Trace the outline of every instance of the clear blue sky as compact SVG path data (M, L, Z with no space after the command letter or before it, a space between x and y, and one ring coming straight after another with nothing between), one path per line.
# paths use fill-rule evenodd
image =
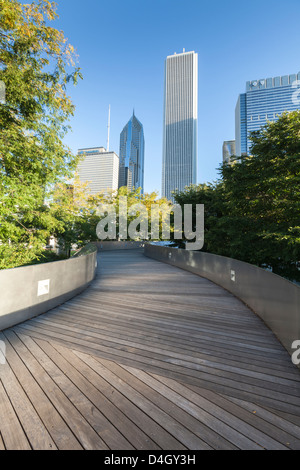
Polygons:
M238 94L245 91L245 81L300 72L300 26L300 0L253 0L246 2L239 0L101 0L57 0L59 19L53 26L63 30L70 43L76 48L84 78L76 88L70 89L69 93L76 107L76 112L71 121L72 130L64 141L75 153L78 148L100 146L106 147L107 133L108 109L111 104L110 149L119 154L119 135L135 108L135 114L144 126L145 140L145 191L161 190L164 59L170 54L193 50L198 53L199 65L198 142L198 183L215 181L218 177L217 169L222 160L222 145L224 140L234 139L234 113Z

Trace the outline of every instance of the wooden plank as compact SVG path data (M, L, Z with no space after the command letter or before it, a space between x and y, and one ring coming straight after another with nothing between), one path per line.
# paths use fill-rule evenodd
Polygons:
M96 333L90 329L84 328L74 326L61 323L61 324L54 321L48 320L39 319L30 323L31 326L35 327L39 327L47 329L51 331L60 333L60 332L65 330L73 337L78 338L84 335L87 338L92 341L98 339L102 339L101 344L111 346L115 349L122 348L122 344L126 345L130 348L134 346L137 350L142 347L143 348L139 350L141 355L145 355L144 352L147 351L151 352L151 357L161 359L166 353L168 357L172 356L178 358L182 357L184 359L188 356L181 356L180 353L172 353L172 351L168 349L166 350L152 348L144 344L143 345L125 340L118 339L114 343L114 338L107 340L105 335L103 335ZM277 383L280 383L280 380L277 380ZM193 359L190 355L188 358ZM199 363L203 364L204 360ZM225 367L220 364L221 368Z
M49 400L54 406L77 439L81 444L84 449L108 449L101 439L60 389L42 367L37 360L25 346L13 331L8 330L4 333L9 340L14 342L14 348L22 358L22 360L37 382Z
M241 417L245 422L252 422L256 426L267 434L273 437L291 449L298 450L300 449L300 427L279 416L278 413L274 413L266 409L265 409L254 403L247 402L230 397L224 397L217 395L213 398L214 402L216 399L226 407L226 409L230 409ZM211 400L212 398L208 391L202 389L202 393Z
M6 329L5 333L6 347L7 353L9 356L10 366L14 372L20 384L31 402L34 406L36 410L56 445L59 450L80 450L82 447L58 412L33 376L24 364L13 347L15 344L15 339L12 332Z
M239 336L250 337L257 342L261 342L273 336L270 332L266 332L264 327L261 332L257 324L253 327L242 318L234 318L230 322L225 314L220 319L216 318L216 314L211 309L204 314L202 310L197 306L195 306L195 312L191 312L191 306L180 306L180 314L170 314L166 307L162 307L162 302L160 298L158 302L150 303L143 296L143 302L147 302L148 310L144 309L142 302L132 302L132 306L122 295L122 302L121 306L117 295L110 299L103 295L98 298L97 302L94 294L94 302L86 300L82 303L65 304L50 313L54 315L58 312L64 311L76 314L77 311L79 314L88 315L99 323L99 314L108 320L122 321L122 317L130 312L131 318L156 321L159 325L160 320L165 317L172 325L176 319L185 324L187 320L193 320L196 327L207 325L214 329L224 327L227 331L233 333L234 329L239 332ZM243 331L247 326L247 332ZM101 307L98 306L101 301ZM156 313L155 317L152 312Z
M21 387L10 367L6 367L4 371L0 372L0 376L4 387L24 432L30 444L30 447L34 450L53 450L58 449L51 437L24 391ZM8 361L9 359L9 352L8 354Z
M126 308L124 305L124 295L115 294L114 299L117 305L108 305L105 309L106 292L96 298L95 294L93 301L90 299L85 301L84 305L62 306L61 309L78 310L82 313L89 310L91 314L93 311L98 315L101 310L101 315L106 316L110 319L115 318L119 321L126 319L135 319L143 322L144 327L152 325L156 323L162 326L171 326L173 330L177 331L178 326L182 329L182 333L191 334L199 333L211 334L224 337L231 339L247 339L250 344L257 345L263 343L267 337L270 341L273 337L273 349L278 355L282 351L274 336L265 331L265 327L261 325L264 329L260 332L258 324L252 331L247 332L236 322L229 322L224 315L223 322L217 322L212 319L212 308L210 312L210 320L201 321L201 317L199 314L201 311L198 306L198 315L196 314L191 318L184 314L180 316L170 315L164 310L160 309L157 310L159 304L149 305L149 310L145 313L141 308L137 306L133 309L133 305ZM140 296L140 304L145 301L143 296ZM101 309L98 308L101 302ZM216 328L220 325L220 329Z
M120 308L122 313L122 307L128 308L131 303L134 309L142 310L144 317L149 314L165 312L170 316L181 316L183 313L189 316L196 313L203 317L209 316L210 312L219 321L225 321L234 323L235 318L240 323L249 327L250 331L257 328L262 321L256 316L249 315L249 310L245 305L240 302L235 304L231 303L230 308L226 307L226 293L222 298L217 296L214 292L210 292L206 297L203 293L202 279L197 278L197 287L195 293L186 295L182 291L179 296L177 291L172 293L166 289L163 293L143 293L143 303L139 302L140 292L136 291L132 293L120 292L116 289L115 290L107 291L100 286L89 292L90 295L81 295L78 299L68 302L71 307L79 305L79 307L87 305L94 307L97 301L101 297L104 308L110 307L111 304L113 308ZM124 302L121 306L115 296L123 298ZM183 276L178 282L187 281ZM267 330L264 329L260 334L267 334ZM150 309L152 305L158 307L154 310ZM152 281L150 274L149 281Z
M145 352L163 354L168 356L168 362L172 362L171 358L175 358L178 363L183 363L188 364L187 367L195 367L198 371L203 365L202 370L206 370L208 367L230 372L237 373L243 376L247 376L269 382L288 387L290 393L300 397L299 385L300 379L296 382L294 373L291 379L283 378L279 375L274 375L271 373L266 374L265 369L258 370L258 369L245 368L240 364L225 364L210 357L205 358L203 354L198 353L194 351L188 352L180 348L173 348L166 344L148 341L145 336L140 335L138 344L134 339L123 339L123 335L107 334L104 336L98 328L91 327L86 323L79 324L70 320L65 322L58 316L51 318L40 318L33 321L31 325L47 326L54 331L60 331L65 330L82 335L94 337L101 340L101 344L111 344L114 348L114 341L119 345L126 345L137 349L142 347ZM137 338L138 334L133 337Z
M93 357L87 355L78 351L74 351L76 355L85 362L114 387L136 404L140 409L168 432L173 439L174 443L173 450L185 449L190 448L189 445L191 441L191 437L188 433L186 436L182 435L178 427L178 423L171 419L169 417L164 411L156 407L139 393L123 381L118 378Z
M146 390L145 386L141 388L138 382L132 377L127 376L123 369L116 364L97 358L97 362L98 362L115 375L117 375L122 382L122 388L132 387L145 396ZM235 434L236 443L234 442L235 445L240 444L241 448L250 449L262 449L255 442L251 441L235 431L230 427L225 425L220 421L216 420L212 417L209 418L215 421L216 426L221 434L224 436L224 427L226 427L230 438L232 439L232 434ZM155 406L158 405L165 404L163 408L165 412L167 407L170 413L171 408L166 406L165 402L163 396L170 397L170 390L163 390L162 396L157 399L157 394L156 396L156 400L153 393L149 395L149 388L148 390L147 397ZM205 448L203 445L198 443L198 447L191 435L189 435L189 439L188 448ZM178 395L172 397L174 403L178 403ZM145 375L138 370L136 373L138 377L144 376ZM186 399L185 401L188 405L188 411L190 411L191 404ZM164 414L164 426L168 419ZM201 418L203 418L205 411L201 410ZM111 378L112 375L106 372L106 377L108 374ZM184 439L188 438L184 432ZM199 418L200 414L198 413L196 418ZM219 441L215 440L215 445ZM134 370L130 367L131 372ZM227 448L230 448L229 443ZM206 413L208 417L210 415ZM193 444L190 442L194 441ZM180 420L181 424L182 420Z
M222 343L222 349L218 350L214 342L196 339L190 335L185 336L178 332L177 336L168 329L156 328L146 329L142 322L139 324L136 322L130 322L130 330L128 327L128 322L124 322L119 325L111 319L106 319L103 315L103 311L93 314L94 318L87 314L82 309L79 313L72 309L68 309L64 306L60 311L55 313L53 318L57 318L67 324L69 318L78 323L87 325L91 324L95 326L99 325L99 328L110 337L111 334L115 336L114 331L123 333L121 334L128 337L142 337L146 340L157 342L167 349L167 345L185 351L198 351L202 354L207 354L207 356L212 356L221 357L223 362L230 364L237 361L245 367L250 369L259 370L258 366L265 370L271 371L276 375L289 378L300 381L300 377L296 376L294 368L287 361L287 355L284 360L279 361L275 359L268 363L268 367L264 367L265 353L256 359L253 354L249 355L244 350L242 355L240 351L235 352L226 345L226 350L229 356L224 356L224 343ZM95 318L98 323L95 323Z
M0 433L0 451L5 450L5 446L2 438L1 431Z
M194 326L192 329L185 332L185 327L186 323L184 317L177 325L172 319L165 323L164 322L165 315L161 313L160 317L151 322L148 315L145 319L137 312L133 315L128 308L126 315L119 315L114 311L109 313L104 311L102 307L94 310L93 312L88 311L86 307L81 308L62 306L59 311L51 312L52 314L44 315L43 319L51 318L56 319L72 318L75 323L79 322L84 322L84 318L92 326L96 327L101 325L105 328L105 325L112 326L119 328L125 327L128 331L128 320L131 323L133 328L149 334L160 333L158 334L167 338L172 337L173 331L175 337L182 338L182 344L188 346L189 342L197 343L204 335L209 337L217 331L217 325L210 329L200 327L201 323L199 319L196 319L198 326ZM249 340L252 336L243 335L239 335L235 337L235 343L237 338L241 340L245 339ZM251 343L258 348L261 343L256 340ZM216 339L221 336L223 341L227 337L219 333ZM264 343L267 337L263 337L260 341ZM264 344L263 351L267 350ZM279 355L277 349L275 354ZM157 329L153 331L153 326ZM231 333L230 338L234 338ZM267 348L271 352L270 347ZM41 318L36 318L37 321ZM123 319L120 317L127 317Z
M64 312L65 317L73 315L74 321L79 321L86 317L91 324L100 325L99 316L107 322L118 327L126 322L121 318L127 315L132 321L142 323L142 329L151 332L150 325L155 325L160 327L160 334L164 333L163 325L161 320L166 319L176 335L178 328L174 328L179 324L180 328L187 325L186 315L176 317L177 324L174 317L168 317L167 312L162 310L158 312L158 305L151 306L159 315L154 318L141 311L137 306L132 313L133 306L124 307L124 298L122 301L122 309L118 306L114 305L103 307L103 299L101 299L101 308L97 307L92 307L75 305L71 306L65 305L60 308L59 311L51 312L51 315L61 317L60 313ZM206 334L221 330L231 338L237 338L241 340L252 340L252 344L264 344L267 338L270 342L271 335L259 334L258 327L252 332L249 331L245 332L245 328L241 325L237 329L237 319L234 324L235 328L231 322L224 327L224 322L219 322L215 321L210 311L210 320L205 317L201 316L198 308L198 314L194 313L194 324L192 328L192 337L195 341L197 338L196 332L202 332ZM189 329L186 334L188 340L191 333ZM149 323L149 327L147 329L147 323ZM182 331L184 334L184 327Z
M260 432L248 426L247 428L242 421L227 412L204 399L202 395L197 396L197 400L191 398L191 394L186 387L181 384L164 377L150 375L141 371L126 367L125 369L132 374L152 387L162 395L166 397L199 421L204 423L209 427L240 449L259 450L267 445L272 449L284 448L284 447L263 435L259 436ZM240 431L242 426L243 432Z
M234 394L234 390L241 390L258 395L258 399L262 396L272 400L276 400L283 403L283 410L285 410L284 404L287 400L287 393L289 397L289 403L294 410L300 412L299 406L299 396L298 389L287 389L279 384L275 386L259 380L251 378L251 381L240 374L234 374L214 368L189 364L186 362L174 364L170 358L157 353L153 353L149 354L141 349L130 347L127 348L116 343L112 347L97 343L93 337L79 332L70 336L68 330L66 330L66 336L50 325L47 330L51 331L54 339L59 338L74 344L78 349L80 345L87 346L92 354L98 352L107 353L106 358L122 362L124 361L124 356L133 361L132 366L137 359L142 362L148 365L155 365L163 369L183 374L182 380L187 376L192 377L195 385L202 385L198 382L199 376L203 380L219 385L219 391L223 393L225 386L231 389L227 392ZM39 332L44 330L41 327L33 326L31 321L29 327L28 323L20 328L29 329L32 335L35 331Z
M86 410L82 410L82 404L80 401L78 408L90 422L99 433L110 449L121 450L128 450L136 448L140 449L154 448L158 448L141 429L136 426L114 405L89 381L82 375L81 364L78 371L74 366L74 362L80 363L77 357L69 350L64 349L64 354L59 353L55 348L46 341L36 340L37 344L72 382L90 401ZM134 443L128 440L128 435L134 435ZM66 382L67 393L70 393L70 385ZM74 398L72 403L76 404Z
M206 450L210 448L222 450L237 449L237 447L224 438L220 433L214 431L205 425L203 421L196 419L190 414L178 406L178 401L172 397L167 393L163 392L155 387L155 380L147 374L141 370L123 366L101 359L96 359L108 369L146 398L155 405L163 410L172 418L176 420L183 426L200 439L199 445ZM149 380L145 379L146 376Z
M184 385L164 377L154 375L155 378L174 392L179 397L178 400L186 406L186 400L182 397L188 397L190 402L200 409L200 414L202 414L205 409L221 423L225 423L225 425L239 433L240 436L246 436L258 445L269 450L284 450L288 448L279 442L269 437L269 435L262 432L255 426L249 425L246 420L241 420L240 417L228 411L227 407L219 406L217 394L209 393L210 400L207 399L205 395L205 390L201 389L201 393L197 393ZM163 386L163 390L167 389ZM226 432L222 435L226 436ZM194 411L194 406L191 407ZM210 399L214 397L214 400Z
M209 350L205 349L190 337L188 341L183 341L180 334L174 341L171 336L166 334L158 333L153 334L151 330L146 332L139 328L135 328L131 322L130 328L116 326L115 324L103 324L103 317L98 314L97 321L89 319L81 313L77 316L73 313L60 312L53 315L53 320L63 324L84 325L94 331L98 331L109 338L125 338L129 339L133 338L138 339L144 343L150 345L158 346L164 350L176 352L179 350L184 353L206 360L218 361L222 357L222 363L231 366L238 364L246 370L255 371L265 374L267 372L275 376L293 380L293 382L300 382L300 377L295 376L295 372L291 367L291 372L285 370L287 369L276 365L278 367L267 367L263 366L262 361L256 361L252 359L251 364L248 359L239 355L234 359L231 355L230 358L224 356L224 351L219 352L212 348Z
M167 331L170 336L173 332L176 336L180 331L180 336L187 340L192 337L194 341L201 340L205 338L211 343L213 343L215 348L219 345L224 347L224 341L226 341L226 345L233 350L242 351L245 353L260 353L262 357L266 352L276 360L284 359L286 364L287 354L279 344L273 335L264 345L259 348L257 341L250 341L250 336L246 342L236 341L236 339L224 335L224 333L216 328L209 330L201 326L199 321L197 329L193 328L186 329L184 323L176 325L171 321L165 322L163 314L157 321L150 320L149 316L144 318L137 312L138 315L132 315L131 311L129 310L121 315L118 310L105 313L103 307L99 308L101 301L99 298L98 307L93 309L94 314L98 316L101 315L102 320L112 322L115 320L118 324L128 326L128 322L132 323L132 326L138 325L143 330L156 331L160 332ZM88 309L87 305L78 311L85 316ZM62 305L62 311L68 307ZM76 313L76 307L71 309ZM122 303L121 297L119 302Z
M52 360L37 343L27 336L19 335L22 341L49 375L59 388L81 414L86 422L90 424L92 430L95 430L101 439L97 439L93 431L88 430L92 444L84 444L90 448L100 448L102 449L117 448L117 441L121 449L134 449L129 443L111 424L86 396L85 394L80 391L74 382L67 377L66 371L62 371ZM44 348L49 352L49 348L44 344Z
M155 450L156 448L169 449L182 449L183 447L168 433L162 428L160 424L151 419L142 409L138 407L134 399L132 400L125 395L122 389L120 391L114 387L97 372L94 368L90 366L90 360L93 365L93 358L88 355L84 355L84 360L79 358L79 357L74 350L72 353L72 364L104 395L129 419L142 431L141 436L146 433L152 441L157 444L151 448ZM66 348L54 343L54 346L63 356L70 357L70 353ZM135 430L129 439L136 440ZM127 429L130 433L130 428Z
M29 443L20 423L16 414L11 404L8 396L0 380L0 418L1 416L0 425L0 430L3 441L7 450L30 450L31 448ZM4 366L1 364L0 372Z
M123 339L120 335L117 337L104 335L96 328L70 321L65 323L56 318L50 319L40 318L31 322L32 325L37 325L43 327L44 325L54 331L61 331L66 330L76 337L78 335L83 336L87 336L101 340L101 344L111 345L116 348L122 345L138 349L141 348L150 353L153 358L155 352L160 355L166 355L167 353L168 358L175 358L179 361L185 361L190 364L194 362L195 366L204 365L203 369L206 369L206 364L210 367L227 371L237 372L241 375L248 375L253 378L257 378L273 382L277 384L282 384L289 388L291 393L295 387L298 396L299 391L299 387L294 381L277 377L276 378L271 375L266 375L265 373L253 372L232 366L224 365L220 363L202 360L204 358L198 359L196 354L182 354L181 348L178 352L178 348L173 350L169 347L164 347L160 343L157 348L154 343L148 345L146 339L145 341L137 342L133 340Z
M213 369L208 373L199 373L198 371L181 366L156 360L139 355L133 351L125 354L110 348L106 348L96 343L92 343L90 338L83 340L79 338L75 338L57 333L53 336L42 333L36 328L30 327L26 324L21 327L15 327L15 330L38 338L57 341L71 348L75 348L93 355L106 358L106 359L119 362L126 365L139 367L144 370L146 370L194 385L217 391L219 393L228 394L244 400L250 400L250 396L258 403L278 409L285 412L289 411L296 414L300 414L299 401L296 397L278 393L270 388L267 389L240 382L239 378L236 380L230 380L215 374Z
M180 329L177 329L173 334L171 324L169 329L153 325L149 328L145 328L145 324L141 321L132 320L119 323L114 323L111 319L108 321L104 318L102 313L98 312L97 320L101 325L102 329L106 329L107 335L113 333L114 329L123 331L123 335L128 332L129 335L141 334L146 338L160 338L160 344L166 348L167 344L181 345L182 351L195 349L200 351L204 348L209 353L220 353L224 354L225 341L218 338L215 340L211 339L207 336L196 336L189 334L180 333ZM260 351L256 348L248 351L246 347L238 347L236 343L230 343L226 342L226 349L233 359L239 357L246 363L248 358L255 361L254 354L258 355L261 363L261 358L265 357L266 349ZM87 325L85 324L89 323L89 318L82 311L81 315L81 321L76 319L75 314L77 312L72 312L69 316L73 318L74 323ZM59 321L67 324L68 317L63 310L58 317ZM275 358L275 364L272 363L274 370L278 364ZM243 353L241 358L241 351ZM285 361L286 364L286 356Z

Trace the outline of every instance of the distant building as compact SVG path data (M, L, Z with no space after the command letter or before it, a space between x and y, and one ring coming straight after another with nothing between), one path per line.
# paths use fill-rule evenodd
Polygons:
M236 154L235 153L236 151L235 140L232 140L228 141L224 141L223 144L222 152L223 154L223 163L230 163L231 157Z
M121 132L120 137L119 164L119 187L126 186L131 190L134 188L142 188L142 193L144 190L144 154L145 144L143 127L140 121L138 120L133 112L132 116Z
M77 150L79 155L84 155L84 159L79 164L77 168L80 182L89 182L90 193L95 194L99 192L105 192L109 190L118 190L119 164L119 158L116 153L111 151L107 152L104 147L98 147L94 148L85 148Z
M288 75L264 79L249 81L246 84L246 92L239 95L237 102L235 113L235 129L236 151L237 155L247 154L251 153L251 147L252 143L249 139L249 132L258 130L269 121L277 120L280 115L285 111L292 111L300 109L300 101L299 97L300 85L300 73L296 74Z
M162 196L172 200L172 191L176 190L181 191L187 186L192 184L196 184L197 176L197 129L198 107L198 54L194 52L185 52L168 56L165 61L164 80L164 106L163 129L163 155L162 178Z
M247 154L247 122L246 101L246 93L239 95L235 110L235 140L236 152L237 156L241 156L243 154Z

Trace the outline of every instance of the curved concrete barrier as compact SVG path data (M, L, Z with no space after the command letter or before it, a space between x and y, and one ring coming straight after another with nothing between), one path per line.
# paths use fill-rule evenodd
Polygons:
M221 286L239 298L255 312L268 326L274 333L285 348L291 354L296 351L292 348L293 342L300 340L300 287L293 283L277 275L250 264L229 258L207 253L177 249L146 244L143 252L147 256L192 272L208 279Z
M94 278L97 264L97 250L94 245L86 252L83 248L81 256L80 251L75 257L65 260L9 269L0 271L0 330L13 326L49 310L68 300L84 290Z

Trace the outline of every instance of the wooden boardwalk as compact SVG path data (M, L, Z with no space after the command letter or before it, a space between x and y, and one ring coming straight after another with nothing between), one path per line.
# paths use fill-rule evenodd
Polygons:
M300 374L287 353L263 322L238 299L209 281L174 267L146 258L141 251L117 251L100 253L97 278L85 292L50 312L0 333L0 339L6 344L6 364L0 366L0 449L56 449L149 450L244 449L300 449Z

